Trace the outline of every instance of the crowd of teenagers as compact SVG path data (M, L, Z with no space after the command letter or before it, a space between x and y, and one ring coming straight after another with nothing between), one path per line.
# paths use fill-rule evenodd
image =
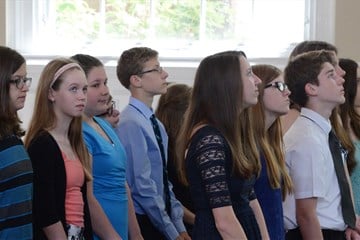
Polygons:
M268 64L251 65L243 51L226 51L212 54L202 59L197 69L192 86L167 81L168 73L161 67L158 51L145 47L136 47L123 51L117 62L116 72L119 83L131 93L128 105L119 113L108 87L108 79L103 63L96 57L81 53L68 57L55 58L46 64L38 81L30 125L24 130L17 112L23 108L32 80L27 74L26 60L18 51L0 45L0 239L45 239L78 240L102 239L159 240L219 240L267 240L353 240L360 239L360 75L360 68L355 60L339 58L337 49L334 45L321 41L303 41L294 48L284 69ZM155 109L154 98L161 95Z

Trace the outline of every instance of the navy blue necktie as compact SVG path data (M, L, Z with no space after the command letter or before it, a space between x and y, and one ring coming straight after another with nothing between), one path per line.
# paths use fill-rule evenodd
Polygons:
M157 141L159 148L160 148L163 166L163 177L164 189L165 207L167 212L170 217L171 215L171 211L170 192L169 187L167 170L166 163L165 152L161 135L160 130L158 123L154 114L150 117L150 118L152 125Z
M351 228L355 228L356 218L353 203L351 197L350 187L345 172L342 156L342 147L339 141L333 131L330 131L329 136L329 145L331 152L334 164L335 171L337 176L341 197L341 204L344 222Z

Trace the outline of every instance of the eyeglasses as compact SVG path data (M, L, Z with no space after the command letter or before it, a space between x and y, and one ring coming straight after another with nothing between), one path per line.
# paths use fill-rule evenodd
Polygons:
M10 83L15 84L18 89L22 89L25 86L29 87L31 86L32 78L26 77L20 77L18 78L9 80Z
M136 75L142 75L146 73L157 72L160 74L163 72L163 68L159 66L159 67L144 71L141 72Z
M283 92L288 89L288 87L286 83L282 82L275 82L273 83L272 83L265 85L264 89L271 87L275 87L276 88L281 92Z

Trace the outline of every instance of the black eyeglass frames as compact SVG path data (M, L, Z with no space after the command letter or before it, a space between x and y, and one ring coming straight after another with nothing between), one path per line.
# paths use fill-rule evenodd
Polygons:
M162 69L164 68L160 66L149 70L143 71L137 74L138 75L142 75L148 73L154 72L158 72L160 74L162 73L164 69Z
M31 86L32 78L28 77L17 77L19 78L9 80L10 83L15 84L18 89L21 89L25 86L29 87Z
M266 85L265 85L264 89L266 88L273 87L277 88L280 92L283 92L288 89L288 87L286 83L282 82L272 82L274 83L270 83Z

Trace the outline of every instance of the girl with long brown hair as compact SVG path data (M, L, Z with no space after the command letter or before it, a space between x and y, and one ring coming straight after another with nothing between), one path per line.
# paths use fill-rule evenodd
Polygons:
M255 179L260 170L260 163L258 157L258 153L252 132L251 123L249 116L249 107L257 103L258 91L257 86L261 81L252 71L244 53L240 51L226 51L209 56L202 60L196 73L190 104L185 116L185 121L178 140L178 161L180 172L180 179L189 186L195 210L195 222L192 235L192 239L222 239L268 239L268 234L260 207L253 190Z
M27 68L25 58L19 53L13 49L4 46L0 46L0 239L32 239L32 184L33 172L30 160L21 138L24 134L19 117L17 112L24 107L25 100L31 84L31 78L27 77Z

